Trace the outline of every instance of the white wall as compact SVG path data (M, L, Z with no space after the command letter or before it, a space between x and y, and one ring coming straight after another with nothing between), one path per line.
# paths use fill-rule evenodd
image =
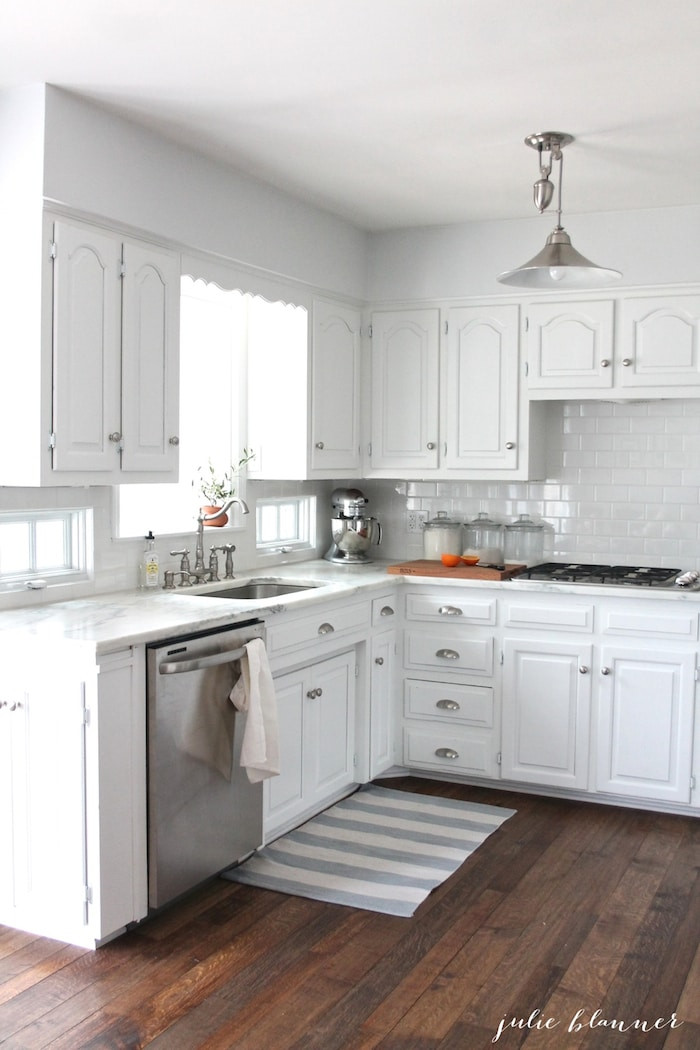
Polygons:
M192 248L204 250L302 281L334 293L362 299L366 293L367 234L343 220L228 169L60 89L46 87L45 196L61 203L152 232L156 235Z
M518 291L497 283L496 274L522 264L541 250L554 225L554 216L547 214L526 219L385 231L370 234L368 283L375 301L384 301L503 295ZM624 286L700 282L700 207L692 206L619 213L602 213L564 217L564 224L575 248L597 264L622 271Z

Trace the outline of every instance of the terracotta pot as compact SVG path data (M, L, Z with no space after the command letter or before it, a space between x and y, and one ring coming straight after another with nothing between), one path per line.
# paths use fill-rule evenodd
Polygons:
M226 513L222 513L211 520L205 520L203 524L206 526L219 527L225 526L228 522L228 516ZM221 509L216 506L204 506L199 509L205 514L212 514Z

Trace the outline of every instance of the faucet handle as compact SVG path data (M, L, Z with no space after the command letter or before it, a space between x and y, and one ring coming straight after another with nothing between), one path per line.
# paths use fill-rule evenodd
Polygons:
M225 579L233 579L233 553L236 549L235 544L224 544L211 548L212 554L216 551L220 551L226 554L225 569Z
M190 573L190 564L189 559L190 549L184 548L181 550L173 550L169 552L173 556L181 556L180 571Z

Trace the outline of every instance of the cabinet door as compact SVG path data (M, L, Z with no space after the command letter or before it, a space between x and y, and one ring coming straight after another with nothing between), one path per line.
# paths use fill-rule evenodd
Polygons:
M488 309L482 307L453 309L449 311L447 325L447 347L444 369L444 399L446 415L445 450L443 466L450 470L513 470L517 467L519 448L519 381L518 306L499 306Z
M304 746L303 742L305 699L305 694L309 687L306 683L306 671L302 670L277 677L274 684L277 703L280 755L280 775L264 780L264 813L266 834L283 825L304 808Z
M507 639L504 646L502 777L512 780L570 788L586 788L588 781L591 645L577 642L549 642L542 640Z
M352 650L314 666L305 696L304 725L304 801L311 805L322 802L354 781L355 654Z
M386 631L372 637L370 657L370 715L369 738L370 759L369 778L372 779L391 767L394 761L394 731L395 713L394 708L396 691L394 687L394 659L396 636L395 631Z
M177 480L178 457L179 381L179 323L180 277L178 259L173 253L136 242L125 242L124 247L122 362L122 446L121 467L125 473L144 471L167 473L173 481Z
M700 386L700 295L677 295L623 300L621 304L620 344L618 384L625 387Z
M93 228L72 223L56 222L54 226L55 258L54 264L53 363L54 378L53 405L53 470L58 471L101 472L105 485L118 473L121 426L121 386L120 363L121 341L121 240Z
M2 749L11 762L8 780L10 821L4 816L1 829L7 837L0 845L0 853L11 862L4 862L0 901L0 921L47 936L80 944L87 944L88 900L85 822L86 792L85 725L86 683L69 661L62 661L59 654L45 653L46 666L32 666L31 649L15 662L8 653L3 660L4 675L0 712L3 737L10 736Z
M438 463L438 398L439 310L430 308L397 312L377 312L372 315L371 414L371 468L381 470L423 470L436 468Z
M544 303L530 305L527 310L526 335L528 370L528 386L530 390L582 389L609 388L613 382L613 322L614 306L612 301L594 301L590 302Z
M315 300L313 307L311 435L311 466L313 471L346 471L352 476L360 467L360 396L361 316L359 311L344 305Z
M696 656L691 652L606 646L601 650L596 788L619 795L684 803L690 801L693 720Z

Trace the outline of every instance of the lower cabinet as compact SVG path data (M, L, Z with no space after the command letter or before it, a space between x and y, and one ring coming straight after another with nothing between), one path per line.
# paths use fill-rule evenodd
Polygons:
M39 663L15 644L12 653L3 651L3 679L0 696L0 923L91 948L146 914L145 707L142 664L131 648L97 665L94 656L77 646L47 647Z
M690 800L692 765L696 654L685 649L655 649L608 645L602 647L601 654L596 757L597 761L596 786L598 790L613 794L687 804Z
M370 648L370 694L369 717L369 778L373 779L394 765L394 686L396 634L394 630L388 630L372 637Z
M580 789L588 787L588 771L590 723L592 646L590 642L545 641L538 639L507 638L504 643L503 688L502 776L507 779L538 784Z
M351 650L296 671L280 675L275 679L280 739L280 775L266 780L264 786L264 810L266 840L299 823L299 816L308 816L322 808L354 782L355 708L355 651Z
M478 776L494 777L498 775L497 748L494 736L494 690L491 684L464 683L407 679L404 684L404 763L410 767Z

